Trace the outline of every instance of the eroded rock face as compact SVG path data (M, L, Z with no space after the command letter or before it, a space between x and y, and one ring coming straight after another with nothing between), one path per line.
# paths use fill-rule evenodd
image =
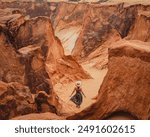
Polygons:
M88 57L83 60L86 64L87 61L87 63L89 62L93 64L93 68L94 67L100 70L100 69L104 69L107 68L108 62L108 49L112 47L112 44L120 40L121 38L120 34L114 29L113 30L112 28L111 33L108 34L107 39L105 42L94 51L88 55Z
M36 93L36 91L40 91L47 92L50 96L48 100L54 109L56 114L64 112L63 108L57 95L53 90L53 84L60 83L64 84L65 83L79 79L90 78L74 58L84 61L91 61L96 62L95 67L102 69L106 67L108 62L109 71L100 89L97 102L82 112L71 117L69 119L112 119L117 116L131 116L131 119L150 119L148 103L149 104L149 73L149 42L148 44L137 41L124 41L116 44L113 49L109 50L109 64L108 61L108 48L112 47L112 44L123 38L145 41L149 41L149 13L150 7L142 5L126 5L122 4L112 5L87 4L61 3L38 4L29 2L25 2L18 5L17 2L7 3L3 2L0 6L2 8L10 7L17 10L11 10L1 16L7 15L5 19L0 17L0 26L4 27L0 31L0 54L0 80L3 81L0 85L3 93L5 91L13 94L13 96L4 98L1 103L2 119L8 119L18 115L23 115L32 112L34 109L26 101L27 110L21 106L20 107L18 93L13 90L24 90L24 85L28 86L31 93ZM60 40L55 35L56 35L61 38L61 41L69 42L74 49L72 53L75 57L69 56L65 56ZM32 114L31 116L34 120L35 117L50 119L55 117L47 117L47 115L41 116ZM26 19L24 15L29 15L38 18ZM44 112L50 111L47 106L43 106ZM5 107L12 108L12 112L5 111ZM36 17L41 15L47 16L51 18L52 22L47 17ZM7 91L5 87L11 87L11 90ZM73 38L73 42L67 40ZM28 116L23 118L28 120ZM73 35L77 35L74 37L70 37ZM19 82L17 83L11 83L9 82ZM19 85L23 84L23 88ZM141 28L142 32L138 29ZM55 34L52 25L55 30Z
M35 112L35 107L32 103L31 105L30 102L33 102L32 96L30 91L28 87L23 85L16 82L9 83L5 83L1 81L0 82L0 119L9 119L15 116L23 115Z
M39 3L35 2L27 1L15 1L7 2L9 1L4 1L2 2L1 3L0 8L3 9L9 8L11 9L20 10L24 13L22 14L29 15L30 17L43 16L50 16L49 4L44 2Z
M109 50L109 55L108 72L100 88L96 103L95 103L91 106L80 113L75 115L71 117L68 118L71 119L108 119L117 114L121 113L119 117L124 115L125 114L132 116L131 120L132 119L150 119L150 109L149 105L150 101L150 96L149 92L150 88L150 50L149 43L146 44L146 43L138 41L127 41L123 40L123 41L118 42L114 47Z
M45 60L46 60L44 55L41 53L43 53L40 47L34 46L30 45L32 46L29 46L22 48L18 50L21 55L21 59L20 59L22 63L23 64L25 65L25 69L26 79L27 84L30 88L32 92L33 93L37 93L35 92L40 91L42 90L49 94L51 94L53 90L53 89L50 78L46 70Z
M88 55L94 51L99 47L105 42L106 42L109 36L109 35L113 35L112 33L112 29L114 29L119 33L122 38L126 36L127 36L129 30L134 21L136 14L136 8L134 7L130 7L130 6L125 8L123 4L118 4L120 5L106 6L107 5L103 6L94 5L90 6L88 13L85 16L85 18L83 28L77 41L74 49L73 50L72 54L79 59L87 57ZM107 7L108 11L103 9Z
M56 9L51 14L51 19L56 32L67 27L67 26L70 27L71 25L74 26L78 25L82 25L82 23L84 20L84 16L87 11L88 11L88 7L90 7L86 4L81 4L69 3L65 3L61 2L57 4L55 3L51 3L51 5L53 5Z
M52 92L52 86L50 78L47 73L45 66L46 51L43 47L41 50L39 46L31 45L29 47L27 43L26 47L25 47L19 50L18 45L15 41L14 36L15 38L18 32L18 28L21 27L19 26L25 22L25 20L22 21L22 17L20 22L20 18L13 18L13 21L7 21L5 28L1 28L1 49L0 47L1 53L1 74L1 80L9 83L10 82L18 82L23 84L29 86L32 93L36 93L36 91L44 90L44 91L48 93Z
M27 21L21 25L18 31L16 36L14 38L18 49L25 47L27 48L29 45L33 45L33 47L35 47L39 48L34 55L38 56L39 57L34 57L31 63L32 65L33 70L42 69L42 65L44 67L48 75L51 79L54 84L58 82L59 81L64 82L68 82L77 79L83 78L87 78L89 77L84 71L80 65L71 57L68 56L68 57L64 55L64 51L62 46L58 38L56 37L55 37L53 29L49 19L44 17L40 17ZM38 60L38 65L40 66L36 66ZM26 51L24 48L22 51ZM44 64L41 64L43 60Z
M83 28L78 39L76 43L76 45L72 53L73 55L79 58L83 58L88 56L89 54L95 50L105 42L106 42L108 37L112 31L110 30L114 29L119 33L122 38L126 37L128 35L130 28L134 25L135 19L139 10L147 11L149 10L147 6L140 5L126 6L125 7L123 3L121 4L110 6L96 6L94 5L90 6L88 13L85 15ZM108 11L103 9L107 7Z
M87 14L84 15L84 18L82 30L77 40L74 48L72 52L72 55L77 59L78 59L83 62L89 62L93 63L93 66L99 69L102 69L107 67L108 59L108 48L111 47L112 43L113 43L123 38L137 40L145 41L149 41L149 6L140 5L126 5L122 3L123 4L102 6L95 5L91 5L89 6ZM108 10L104 10L107 6Z
M75 45L76 41L79 36L80 32L81 34L82 27L84 20L85 13L87 13L88 9L89 6L87 4L83 4L67 3L61 3L55 4L57 3L51 3L55 9L51 14L50 19L51 17L52 22L55 32L56 36L60 39L63 46L65 50L65 54L67 55L71 55L71 53Z
M2 41L1 44L2 45L0 49L2 54L1 55L1 68L0 76L1 80L8 83L13 82L17 82L27 86L30 88L31 93L35 94L38 91L42 91L46 92L50 95L48 99L49 103L55 111L54 113L61 113L61 105L58 97L54 91L52 84L59 82L67 82L83 78L89 78L88 74L84 71L80 65L70 56L65 56L63 48L58 38L54 36L54 31L51 24L50 19L45 17L39 17L28 20L23 16L16 17L16 14L10 15L14 13L10 12L11 13L6 14L5 22L3 24L2 32L0 36ZM45 112L52 110L47 109L47 106L43 106ZM10 60L6 60L11 56L12 56ZM18 114L14 114L15 117Z
M9 38L9 36L6 30L2 28L0 28L0 80L8 83L13 82L18 82L24 84L25 84L25 78L24 65L21 64L19 55L18 55L10 42L8 36Z
M135 23L130 31L129 36L128 34L127 39L139 40L147 42L150 42L150 10L146 11L139 11L138 16L137 15Z
M16 2L11 3L3 2L3 8L9 7L10 8L17 8L21 11L26 15L30 15L32 17L42 16L46 16L50 17L53 26L55 30L55 33L59 38L66 49L69 50L69 54L71 54L71 50L73 56L78 59L85 59L93 52L107 41L109 35L113 35L112 32L114 29L119 33L121 38L127 37L131 29L135 32L131 34L131 39L139 39L137 33L138 29L138 25L137 25L132 29L135 23L138 24L139 21L138 16L139 12L145 12L149 11L149 6L145 5L137 4L138 5L127 4L127 5L123 3L119 4L106 4L101 5L98 3L82 3L76 4L78 3L57 2L43 3L39 3L23 2L18 6ZM143 38L139 40L144 40L144 34L141 34ZM147 33L147 29L143 33ZM104 10L107 8L109 10ZM68 49L68 44L70 48ZM44 9L41 7L45 7Z

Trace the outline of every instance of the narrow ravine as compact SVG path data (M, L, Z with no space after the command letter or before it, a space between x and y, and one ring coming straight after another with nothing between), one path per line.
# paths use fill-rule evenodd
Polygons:
M66 103L70 106L71 106L72 111L76 112L80 112L81 111L87 107L89 106L97 100L93 99L93 98L97 96L100 86L101 85L104 78L107 72L107 69L99 70L95 68L92 67L92 64L81 64L84 69L91 75L92 79L82 80L82 88L86 97L87 98L84 98L83 102L80 108L76 108L76 105L71 102L70 100L70 96L75 86L75 82L73 82L66 84L61 84L59 83L54 86L54 90L55 90L59 97L60 98Z

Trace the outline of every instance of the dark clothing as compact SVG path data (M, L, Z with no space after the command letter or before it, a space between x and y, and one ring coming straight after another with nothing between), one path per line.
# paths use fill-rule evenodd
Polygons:
M76 93L73 97L72 96L70 100L77 105L80 106L83 100L82 94L80 92L76 92Z
M80 87L76 87L74 90L76 91L76 94L73 96L72 96L70 100L78 106L80 106L83 100L82 89Z

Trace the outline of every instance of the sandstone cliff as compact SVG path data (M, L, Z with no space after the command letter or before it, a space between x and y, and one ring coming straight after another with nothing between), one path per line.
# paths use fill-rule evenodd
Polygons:
M59 39L58 38L54 36L54 32L52 28L52 26L49 19L44 17L38 17L25 22L25 23L21 25L17 32L17 35L14 35L14 43L16 44L17 48L18 49L22 50L27 56L28 45L30 49L30 47L34 47L34 49L40 48L40 53L39 57L34 57L33 60L33 65L34 65L34 61L39 61L38 65L40 66L33 66L34 67L39 67L37 68L32 68L35 69L40 69L43 64L40 64L41 60L45 60L45 68L47 72L53 83L54 84L58 83L59 82L67 82L79 79L89 78L88 74L86 74L80 65L70 56L65 56L64 54L64 50ZM37 54L32 54L35 55Z
M150 94L149 96L150 85L149 80L150 82L150 47L148 42L146 45L146 43L138 41L128 41L122 40L124 41L119 41L113 48L109 49L109 55L108 72L100 88L96 103L95 103L88 108L78 114L75 115L71 117L68 118L71 119L113 119L113 117L117 117L117 116L130 119L150 119L150 106L149 108L150 100Z
M47 92L50 96L48 99L51 108L48 108L43 112L48 111L56 113L61 113L62 109L58 97L53 89L53 85L59 82L66 83L75 80L85 78L89 78L89 76L75 60L70 56L65 56L63 48L59 40L55 35L49 18L43 17L39 17L31 19L26 20L25 16L20 16L16 18L16 13L11 13L10 11L10 15L6 15L0 30L1 31L0 35L1 43L0 51L1 53L0 76L0 80L8 83L14 82L18 82L18 84L23 84L23 86L28 86L29 88L30 95L39 92L37 91L42 91ZM7 119L19 115L25 115L20 113L16 113L11 116L2 116L1 115L2 119ZM26 114L31 113L29 110ZM21 108L20 104L16 104ZM2 107L2 111L6 107ZM33 112L37 111L34 108ZM18 97L16 100L19 102ZM0 103L1 105L4 103Z
M87 61L94 62L94 66L101 69L106 67L108 62L108 55L107 57L108 48L112 43L122 38L128 37L126 39L135 39L145 41L149 41L144 39L149 39L149 32L147 28L149 25L149 13L150 5L135 4L137 5L124 3L116 4L104 4L102 5L97 3L91 4L85 4L79 3L81 4L69 3L53 3L54 10L51 13L51 20L52 20L56 35L58 36L67 52L65 54L71 54L77 59L81 61ZM142 27L142 34L140 31L139 26ZM115 41L111 41L114 37ZM97 52L101 50L101 53ZM107 8L109 10L104 10ZM112 38L110 41L110 36ZM97 55L100 53L102 55Z
M79 59L83 59L87 58L90 54L96 50L106 42L109 36L109 35L113 35L112 30L116 30L120 35L123 39L124 37L128 36L129 32L132 30L130 38L135 39L136 35L134 36L132 35L137 33L138 25L143 19L137 17L142 15L147 17L147 22L146 20L145 27L148 22L148 16L145 15L146 12L149 12L149 5L136 4L136 5L132 2L127 2L130 4L124 3L107 3L107 2L103 4L99 3L78 3L80 4L75 3L57 2L45 3L23 2L17 7L17 2L9 3L2 2L2 8L8 7L11 8L17 8L24 13L24 15L29 15L32 17L43 16L47 16L51 18L51 21L55 31L56 36L58 36L61 41L63 46L68 51L64 54L72 54L75 58ZM104 10L107 8L109 10ZM45 7L44 9L41 7ZM146 33L146 31L142 33ZM138 2L141 3L143 2Z
M36 93L38 91L43 90L49 94L51 95L49 99L50 104L54 107L54 106L58 109L60 106L56 98L58 96L54 94L52 86L51 81L44 67L45 66L42 66L39 70L38 65L44 64L44 61L34 60L34 63L31 63L32 59L32 57L40 57L37 55L41 54L37 51L37 48L29 49L31 48L26 49L23 53L30 53L30 55L21 54L22 52L21 50L17 51L11 43L9 39L10 39L8 30L1 28L0 33L0 39L1 43L0 48L0 63L0 82L1 80L0 86L1 86L0 90L1 94L0 109L1 113L0 114L0 119L7 119L11 118L15 116L28 114L31 113L36 112L36 108L35 104L32 104L34 100L32 94L32 93ZM51 109L47 109L47 111L52 111Z
M138 11L141 10L146 11L144 12L149 11L149 7L148 6L140 5L129 5L127 6L122 3L123 4L113 5L107 5L103 6L99 5L94 5L90 6L88 12L85 16L88 16L84 18L83 28L80 34L72 53L73 55L74 56L79 59L87 57L88 55L94 51L99 47L105 42L107 41L109 35L113 35L111 30L114 29L121 35L119 36L123 38L125 37L129 34L130 28L132 28L134 24L135 20L135 19L138 15ZM103 10L107 7L108 10Z
M25 115L17 118L20 119L36 119L35 117L42 119L62 119L55 114L70 114L70 107L61 100L52 87L58 83L63 87L66 83L66 90L69 87L68 82L74 81L80 79L86 79L90 77L83 69L78 62L94 66L100 70L108 67L108 72L99 91L96 103L86 109L78 114L67 119L112 119L120 117L130 119L150 119L149 106L149 77L149 51L150 33L149 29L150 25L150 6L146 4L142 4L110 3L103 3L99 2L93 3L74 3L56 2L46 3L24 2L19 2L0 2L0 75L0 90L1 94L0 105L0 119L9 119L16 116ZM51 104L51 108L43 104L42 108L43 115L35 114L36 110L35 104L31 105L32 98L37 91L46 92L50 95L47 101ZM66 92L65 87L61 91ZM8 107L11 112L5 110ZM65 94L67 99L69 94ZM99 79L96 83L100 83ZM69 90L73 89L70 86ZM48 112L57 113L52 114ZM88 85L87 87L93 87Z
M139 40L147 42L150 42L150 9L147 11L142 11L142 10L138 12L138 14L136 18L136 20L133 26L130 31L129 36L128 34L127 39Z
M24 84L25 84L25 78L24 80L25 75L24 68L25 66L21 64L19 59L19 55L17 54L16 53L13 47L8 38L9 37L6 30L1 27L0 30L0 80L8 83L11 82L18 82Z

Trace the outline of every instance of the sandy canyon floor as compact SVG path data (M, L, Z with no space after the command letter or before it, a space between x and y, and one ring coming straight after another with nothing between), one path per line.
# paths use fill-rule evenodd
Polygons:
M69 105L73 112L79 112L83 110L84 109L89 106L97 100L93 99L98 95L98 91L100 86L101 85L104 78L107 72L107 69L99 70L95 68L92 67L92 63L88 64L87 63L85 64L81 64L84 69L85 70L90 74L92 78L91 79L83 80L82 81L82 88L86 97L87 98L84 98L83 102L80 108L76 108L76 105L70 101L70 96L75 86L75 83L73 82L67 84L63 84L59 83L54 86L54 89L58 95L63 101Z

